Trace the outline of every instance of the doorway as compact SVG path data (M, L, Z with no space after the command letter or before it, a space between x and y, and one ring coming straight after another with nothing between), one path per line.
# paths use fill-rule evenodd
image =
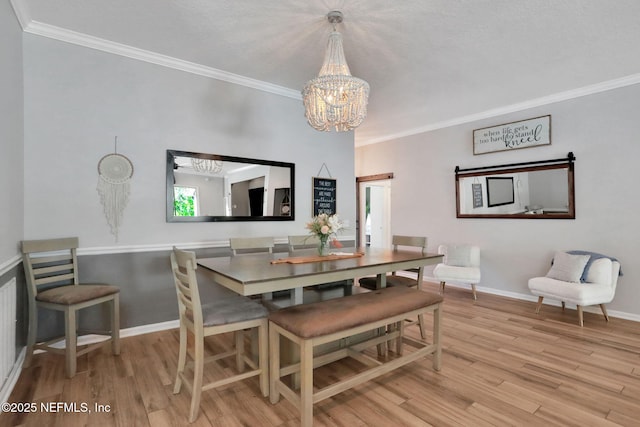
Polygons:
M361 247L367 246L370 247L387 248L391 246L391 211L390 207L391 193L391 178L393 178L393 173L377 175L356 178L357 184L357 245Z

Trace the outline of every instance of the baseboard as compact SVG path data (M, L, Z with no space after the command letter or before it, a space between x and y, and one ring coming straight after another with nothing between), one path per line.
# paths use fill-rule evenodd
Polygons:
M26 347L23 347L20 352L13 366L9 375L0 390L0 403L7 402L20 375L24 363L26 352ZM120 337L124 338L172 329L180 327L178 319L169 321L123 329L120 332ZM89 334L78 337L78 345L84 345L96 343L109 338L102 335ZM64 340L54 346L64 349ZM42 350L36 352L42 352Z
M476 286L476 290L479 292L526 301L537 302L538 297L530 294L524 294L492 288L480 286ZM640 322L640 315L614 310L607 309L608 316L611 317ZM597 314L601 313L599 307L595 306L583 307L583 311ZM447 282L446 286L464 289L470 289L470 285ZM561 302L559 301L549 299L545 299L545 305L549 305L561 307ZM435 277L425 277L424 281L438 286L439 282Z

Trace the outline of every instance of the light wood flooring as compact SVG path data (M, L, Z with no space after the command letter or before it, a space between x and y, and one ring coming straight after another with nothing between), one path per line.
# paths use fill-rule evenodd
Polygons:
M423 359L362 385L314 405L314 426L601 426L640 426L640 323L612 318L607 324L600 314L585 313L585 326L579 328L575 310L546 305L535 315L535 303L521 301L479 293L478 300L473 302L470 290L447 287L444 306L442 371L433 372L430 359ZM178 346L177 329L122 339L122 355L113 358L107 348L80 358L77 376L65 380L63 357L47 354L36 355L33 366L23 371L10 398L10 402L63 402L87 405L91 413L60 412L56 413L0 414L0 426L186 426L190 397L184 389L178 396L172 394ZM297 411L284 399L274 406L260 394L257 377L203 394L200 414L193 426L299 426ZM317 385L323 385L337 377L358 369L358 362L344 360L316 370ZM213 349L229 346L231 340L215 337L207 343ZM95 412L95 404L110 405L109 412ZM426 289L436 291L438 286L429 284ZM413 326L407 333L418 336Z

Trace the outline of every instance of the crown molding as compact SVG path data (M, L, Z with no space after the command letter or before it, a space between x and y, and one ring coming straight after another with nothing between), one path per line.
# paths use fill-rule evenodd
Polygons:
M30 15L27 4L24 0L10 0L15 12L24 32L53 39L72 44L170 68L210 78L235 84L278 95L298 100L302 99L300 91L224 71L214 68L150 51L115 42L33 20Z
M26 3L26 0L9 0L12 6L19 23L24 31L26 31L26 29L29 25L32 20L31 17L30 12Z
M365 141L357 141L357 129L355 146L358 147L379 143L450 127L486 119L547 105L586 96L633 85L640 83L640 74L634 74L621 78L607 81L530 100L470 115L464 116L411 129L400 132L369 139Z

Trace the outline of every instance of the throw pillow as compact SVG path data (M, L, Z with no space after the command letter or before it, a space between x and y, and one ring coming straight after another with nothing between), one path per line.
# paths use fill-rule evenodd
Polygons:
M556 252L553 260L553 264L546 277L568 282L579 282L585 267L590 258L590 255L573 255L562 252Z
M468 246L463 245L459 246L449 246L447 249L447 265L453 266L466 267L470 266L470 256L471 248Z
M607 258L600 258L593 261L590 266L587 273L585 281L589 283L596 283L604 285L611 285L612 275L612 263L611 259Z

